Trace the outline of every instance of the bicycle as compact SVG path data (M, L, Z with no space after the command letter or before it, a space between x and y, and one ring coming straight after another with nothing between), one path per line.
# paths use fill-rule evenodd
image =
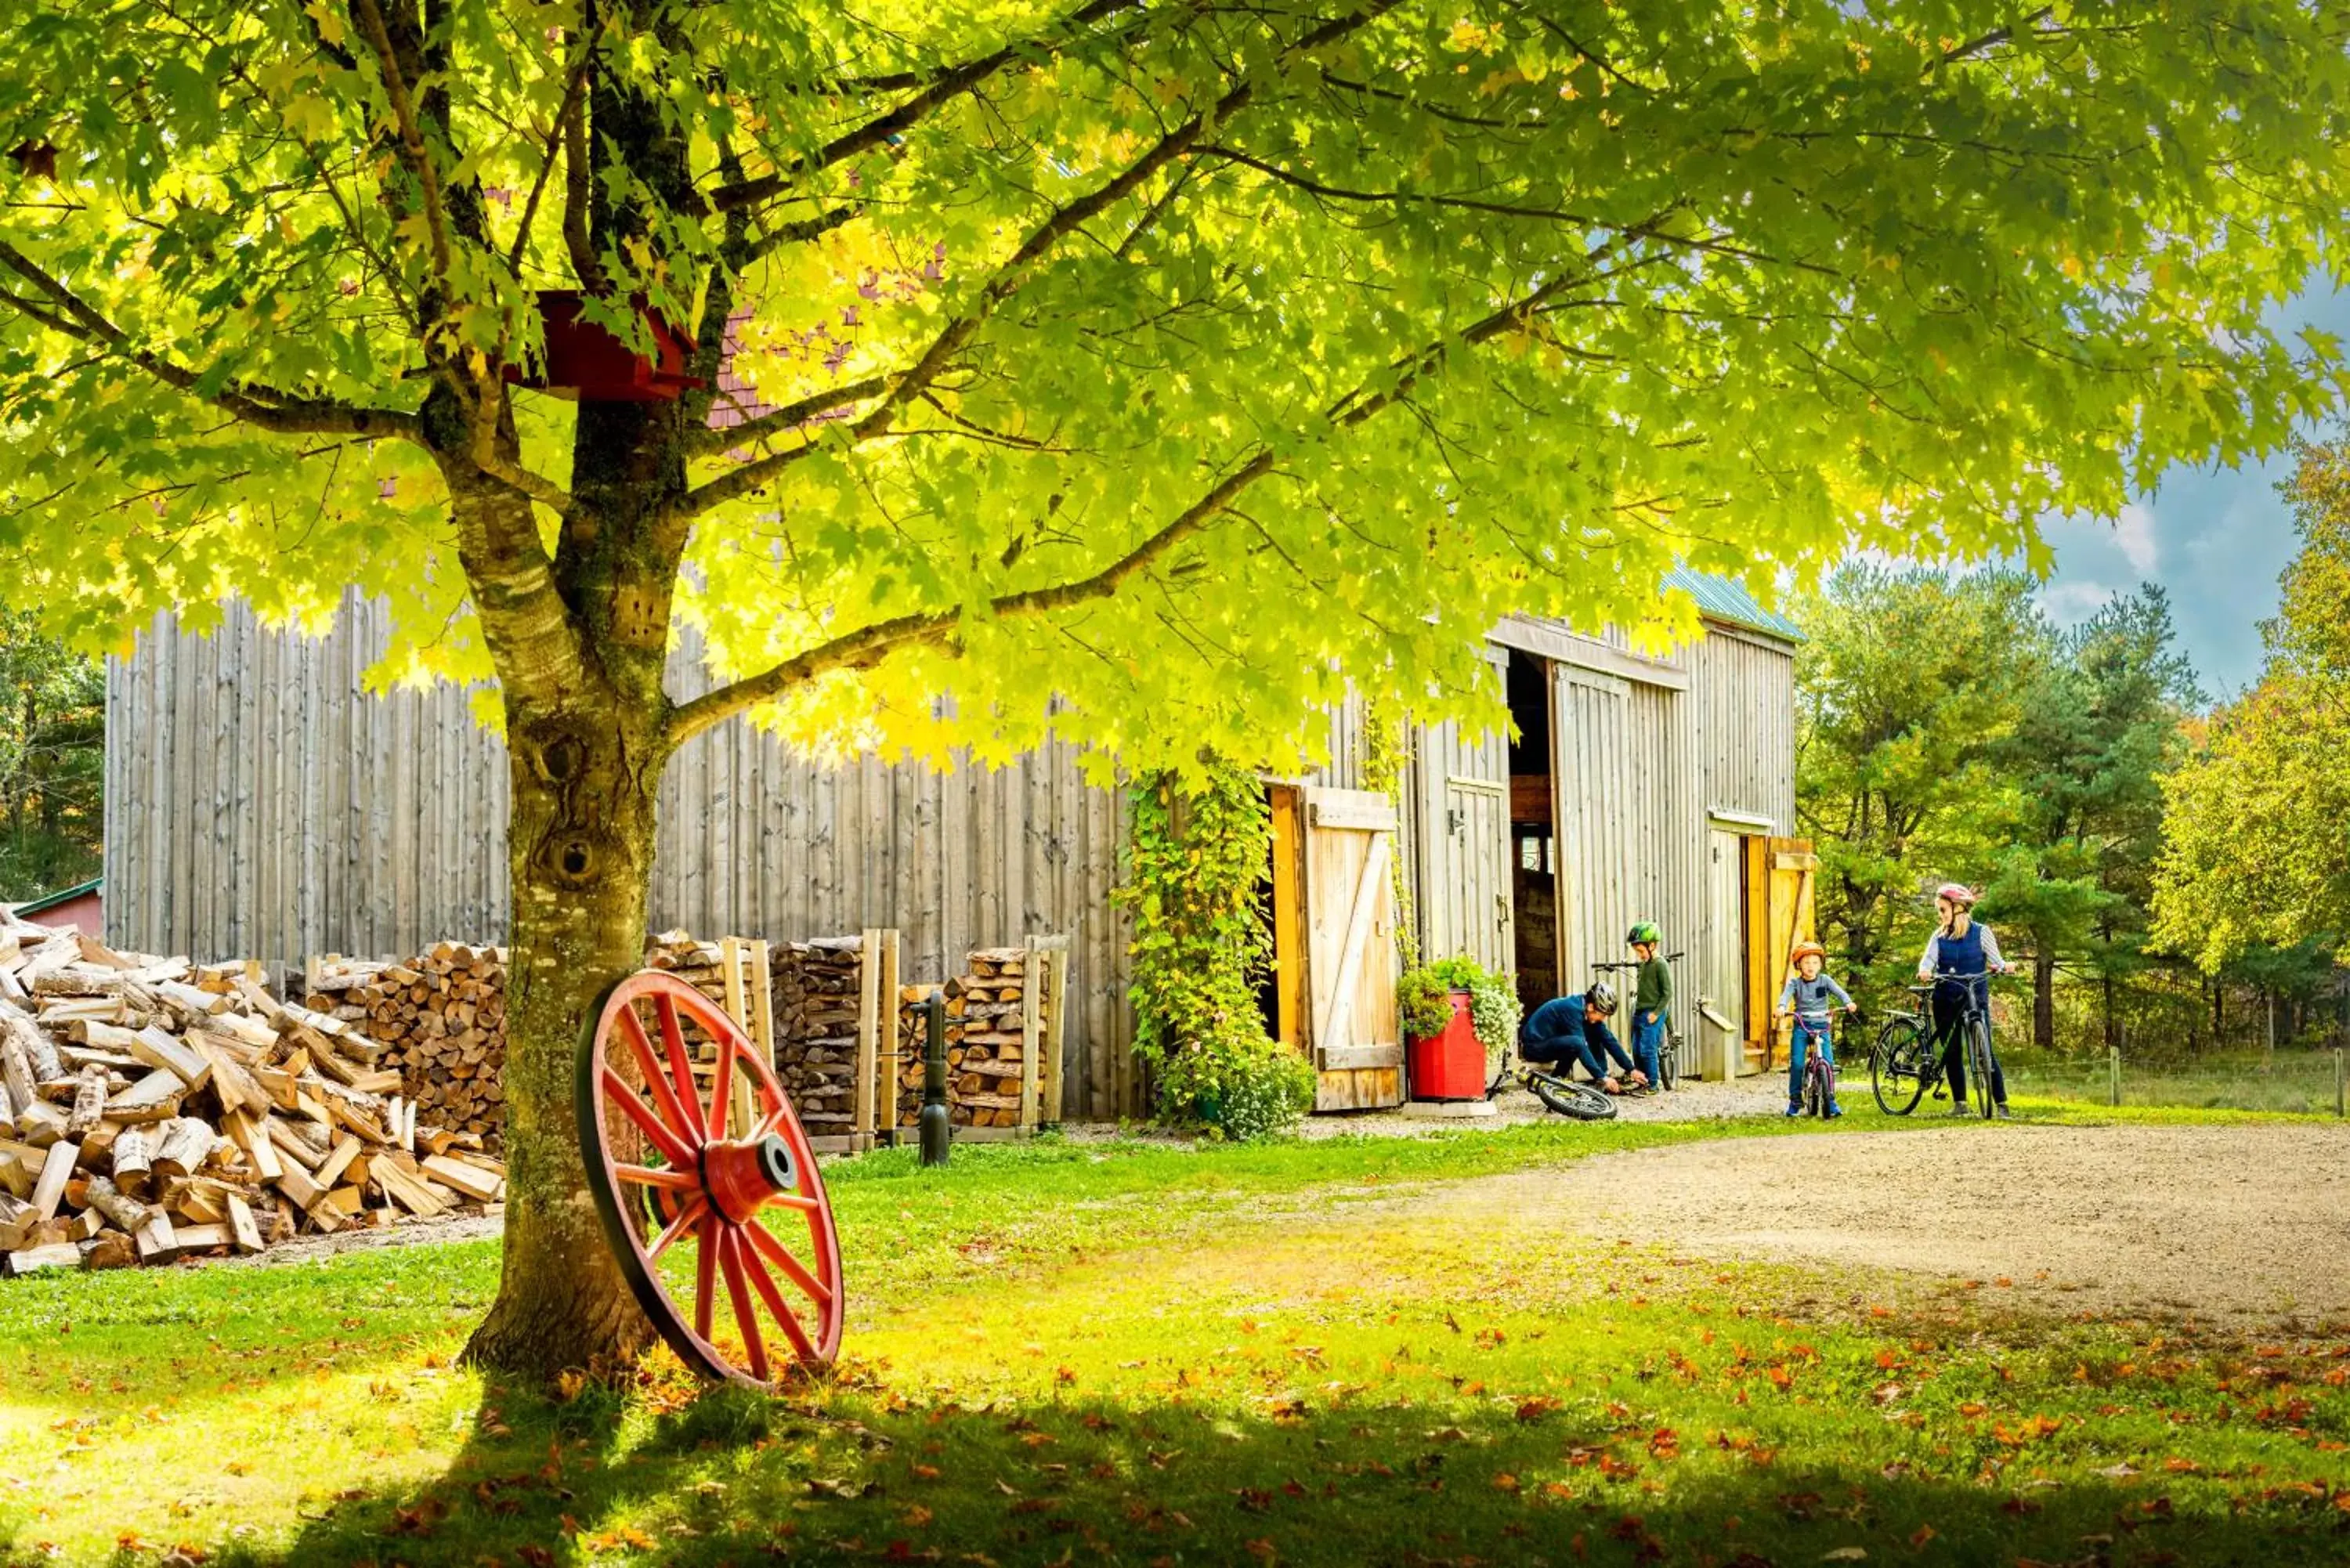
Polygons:
M1933 1025L1925 1010L1925 1001L1941 981L1969 981L1968 1006L1959 1023L1978 1114L1987 1119L1993 1116L1988 1008L1981 989L1988 986L1989 975L1960 975L1939 971L1931 981L1904 988L1919 999L1919 1012L1896 1012L1887 1021L1871 1050L1871 1089L1881 1109L1889 1115L1907 1116L1913 1111L1929 1085L1938 1085L1944 1075Z
M1825 1046L1830 1016L1827 1012L1795 1014L1798 1029L1808 1023L1818 1024L1820 1037L1807 1053L1799 1101L1805 1115L1828 1119L1836 1105L1835 1070Z
M1659 1071L1657 1087L1669 1091L1679 1087L1684 1038L1679 1032L1667 1029L1658 1046ZM1637 971L1640 966L1638 962L1627 961L1593 963L1589 968L1601 972ZM1662 955L1666 962L1675 962L1686 956L1682 951Z
M1501 1063L1484 1095L1488 1101L1496 1098L1513 1078L1519 1086L1528 1091L1551 1112L1581 1121L1614 1120L1617 1114L1616 1099L1596 1088L1575 1083L1562 1072L1556 1073L1517 1058L1514 1041L1505 1051Z

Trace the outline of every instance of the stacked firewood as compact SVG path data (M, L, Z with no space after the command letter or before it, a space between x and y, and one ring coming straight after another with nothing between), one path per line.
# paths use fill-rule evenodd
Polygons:
M421 1120L379 1042L347 1018L273 996L252 964L205 964L116 952L83 935L11 920L0 926L0 1253L8 1272L162 1262L196 1252L255 1252L295 1235L439 1216L502 1199L504 1170L477 1136Z
M313 967L306 1004L360 1029L384 1047L381 1066L400 1075L400 1090L445 1128L474 1135L491 1153L501 1149L504 1116L503 1070L505 1058L505 949L443 941L411 959L385 963L330 957Z
M780 1081L800 1120L811 1137L840 1136L853 1130L856 1113L863 939L848 937L775 945L771 961L776 1061Z
M1024 948L973 950L968 957L968 974L946 981L948 1088L951 1120L959 1127L1009 1127L1019 1126L1024 1049L1024 1013L1028 981ZM907 986L899 993L900 1053L898 1094L899 1126L916 1126L922 1096L927 1023L922 1005L937 987Z

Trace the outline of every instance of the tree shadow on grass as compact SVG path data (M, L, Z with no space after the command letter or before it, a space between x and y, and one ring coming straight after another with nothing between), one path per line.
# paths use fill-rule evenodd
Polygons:
M228 1550L214 1561L238 1568L640 1563L701 1568L784 1561L1038 1563L1691 1564L1720 1568L1846 1562L2078 1565L2332 1564L2350 1559L2350 1512L2325 1487L2116 1474L2064 1485L2029 1480L2022 1462L1989 1482L1969 1455L1929 1475L1857 1438L1850 1466L1791 1468L1739 1433L1673 1433L1539 1400L1465 1418L1456 1410L1341 1394L1334 1404L1271 1406L1245 1417L1171 1399L1145 1404L1091 1399L989 1407L919 1403L836 1386L791 1401L715 1389L645 1426L620 1397L595 1391L563 1406L506 1399L440 1479L420 1489L345 1499L280 1551Z

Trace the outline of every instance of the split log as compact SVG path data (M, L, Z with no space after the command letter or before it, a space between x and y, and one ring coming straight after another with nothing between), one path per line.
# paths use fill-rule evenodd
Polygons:
M66 1137L78 1143L96 1128L107 1104L107 1076L101 1068L84 1068L78 1082L66 1127Z
M151 1173L152 1135L143 1127L130 1127L117 1137L111 1153L112 1179L117 1188L127 1193L137 1195L144 1190Z
M151 1162L153 1176L159 1181L185 1177L201 1168L211 1154L215 1136L211 1127L199 1118L182 1116L165 1123Z
M92 1177L87 1185L86 1206L103 1215L107 1220L122 1231L134 1235L144 1228L152 1211L149 1205L135 1200L119 1190L116 1184L105 1176Z

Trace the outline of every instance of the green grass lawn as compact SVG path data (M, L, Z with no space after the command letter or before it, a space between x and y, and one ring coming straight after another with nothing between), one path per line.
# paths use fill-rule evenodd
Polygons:
M1541 1172L1587 1151L1790 1128L1773 1121L1731 1127L1544 1126L1408 1141L1336 1140L1244 1149L1066 1144L962 1148L943 1174L883 1154L833 1172L854 1306L839 1374L784 1400L704 1392L656 1363L626 1395L589 1389L555 1404L488 1386L450 1361L495 1285L493 1243L421 1245L308 1264L27 1280L0 1284L0 1562L161 1563L175 1545L219 1563L411 1564L841 1562L1796 1563L2335 1563L2350 1556L2350 1342L2331 1334L2251 1345L2145 1324L2028 1318L2005 1307L1996 1281L1970 1291L1717 1262L1590 1240L1544 1203ZM1864 1137L1884 1124L1863 1111L1836 1126ZM1505 1193L1462 1181L1520 1173Z
M2287 1049L2270 1054L2254 1051L2161 1058L2130 1055L2124 1060L2120 1093L2124 1107L2179 1107L2333 1115L2337 1103L2335 1057L2331 1050ZM2002 1064L2013 1093L2070 1105L2109 1106L2111 1084L2106 1058L2011 1051L2002 1053Z

